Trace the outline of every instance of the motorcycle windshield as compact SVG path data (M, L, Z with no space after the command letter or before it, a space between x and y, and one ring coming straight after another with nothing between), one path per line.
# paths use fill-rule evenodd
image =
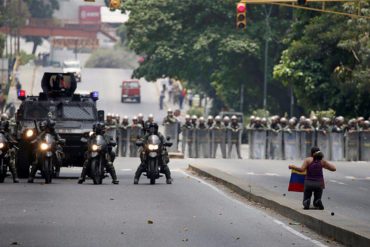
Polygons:
M100 146L104 146L105 144L105 140L103 136L101 135L97 135L95 139L95 144Z
M44 139L47 144L51 144L54 143L54 137L50 134L46 134L44 138Z
M156 135L150 135L148 138L147 144L159 145L161 143L160 138Z

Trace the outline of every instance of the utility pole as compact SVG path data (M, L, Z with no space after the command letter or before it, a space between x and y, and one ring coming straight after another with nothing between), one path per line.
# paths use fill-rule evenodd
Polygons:
M265 5L265 22L266 24L265 41L264 68L264 76L263 95L263 109L265 109L266 111L267 105L267 90L268 70L268 57L269 47L269 43L271 36L271 29L269 21L271 21L269 19L272 11L272 7L270 4L269 9L268 11Z

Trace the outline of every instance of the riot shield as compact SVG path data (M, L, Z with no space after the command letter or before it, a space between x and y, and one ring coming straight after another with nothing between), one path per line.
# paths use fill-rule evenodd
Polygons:
M267 133L265 130L261 130L254 129L252 132L251 136L252 138L252 145L251 152L253 159L266 159L266 151L267 137Z
M195 137L196 129L192 128L184 128L182 132L182 151L184 155L187 154L187 157L190 158L195 158L196 156L196 142Z
M172 146L167 148L168 152L178 152L178 123L166 123L164 126L164 134L166 138L169 137L170 137L170 142L172 142Z
M334 161L340 161L344 160L344 133L330 133L330 159Z
M347 133L345 141L345 156L347 161L358 161L359 159L359 154L360 150L359 143L359 132L357 131L356 131L347 132Z
M268 159L272 159L281 160L283 156L283 146L282 148L283 142L283 135L281 131L277 132L276 132L272 130L268 130L267 136L268 141L267 148L267 157Z
M328 133L321 131L317 131L317 146L327 159L330 159L330 142L329 133Z
M234 159L241 158L241 145L242 129L234 129L230 128L232 129L228 129L226 133L227 137L227 138L228 156L227 154L228 159Z
M212 150L212 158L220 157L219 155L218 148L219 147L221 154L221 156L222 158L226 158L226 129L220 129L215 128L211 129L211 144L213 149Z
M370 131L361 131L360 134L360 150L361 160L364 161L370 161Z
M211 148L210 150L211 144L210 146L211 140L209 130L209 129L204 128L206 129L196 129L196 157L199 158L210 158L211 156Z
M299 131L300 137L300 155L301 159L312 156L311 155L311 149L314 145L315 142L314 137L315 134L314 131L307 131L301 130L303 131Z
M284 159L287 160L299 160L300 158L300 147L299 149L300 143L299 132L298 132L294 130L290 131L284 131L283 134L283 141L284 149L283 147Z
M126 130L128 131L129 141L129 146L130 148L129 153L129 157L138 157L138 148L136 145L137 138L142 136L142 128L141 128L137 126L131 127L131 126Z
M250 159L254 159L253 154L253 129L249 129L249 127L247 130L248 136L249 156Z
M127 156L127 152L129 144L129 133L128 128L121 128L123 127L119 128L119 136L118 140L119 146L119 153L120 157L125 157Z

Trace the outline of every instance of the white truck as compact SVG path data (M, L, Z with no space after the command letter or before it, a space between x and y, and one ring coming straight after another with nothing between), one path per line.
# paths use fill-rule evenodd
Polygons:
M75 77L77 82L81 82L81 69L80 62L77 60L68 60L64 61L62 66L63 70L63 73L73 73Z

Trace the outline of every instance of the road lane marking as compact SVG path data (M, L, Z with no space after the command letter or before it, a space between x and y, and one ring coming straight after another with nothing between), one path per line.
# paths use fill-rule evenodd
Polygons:
M258 174L260 173L248 172L245 174L249 175L258 176L280 176L279 174L275 173L268 173L270 172L262 173Z
M246 208L252 208L252 206L247 205L244 203L228 195L223 191L214 186L214 185L210 184L203 180L190 174L183 170L179 170L179 172L183 173L186 177L189 177L207 186L216 192L230 200L237 204L238 204ZM269 218L275 223L282 226L291 233L305 240L311 241L314 244L321 247L327 247L327 246L318 241L304 235L290 227L284 223L276 219L260 210L258 210L267 217Z
M345 176L346 179L355 180L356 180L356 177L352 176Z
M330 180L330 182L342 185L346 185L348 184L335 180Z
M274 222L279 225L281 226L290 232L302 238L302 239L310 241L316 245L321 247L325 247L327 246L318 241L310 238L293 229L282 222L278 220L274 219Z
M129 172L127 171L132 171L134 169L120 169L120 171L124 171Z

